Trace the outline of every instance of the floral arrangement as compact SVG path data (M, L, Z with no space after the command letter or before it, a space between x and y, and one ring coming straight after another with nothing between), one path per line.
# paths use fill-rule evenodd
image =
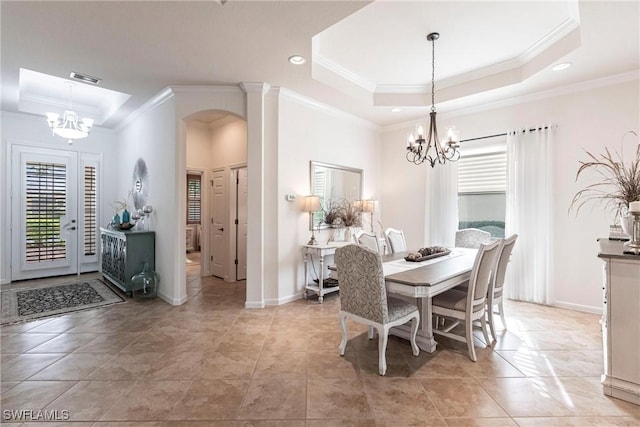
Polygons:
M345 199L338 201L334 201L332 200L328 202L323 210L324 218L324 222L335 227L346 227L361 226L361 210L351 201Z
M594 201L604 203L608 208L613 208L617 217L625 214L630 202L640 200L640 144L638 145L635 158L626 165L621 155L616 152L612 153L605 147L605 153L597 156L587 151L586 153L590 159L589 161L580 161L580 166L576 175L576 180L589 169L595 172L602 178L597 182L589 185L575 194L570 205L570 209L575 208L577 213L586 203ZM635 131L627 131L625 135L629 133L638 136Z

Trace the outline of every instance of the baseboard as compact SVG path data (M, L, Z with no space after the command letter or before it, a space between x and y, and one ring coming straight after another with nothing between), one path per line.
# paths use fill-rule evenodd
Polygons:
M167 295L162 293L163 292L158 292L158 297L164 301L171 305L178 306L184 304L187 300L187 296L185 295L181 298L172 298Z
M260 309L265 308L265 304L264 301L254 302L245 301L245 308L248 309Z
M602 314L602 307L595 307L577 304L564 302L560 301L555 301L552 306L565 309L596 314Z
M266 299L265 301L265 305L268 306L277 306L292 302L303 298L303 293L301 292L299 293L287 296L282 298L276 299Z

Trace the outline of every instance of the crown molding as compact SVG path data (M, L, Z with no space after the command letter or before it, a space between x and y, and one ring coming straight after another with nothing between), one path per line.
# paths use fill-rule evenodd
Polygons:
M173 85L169 87L175 94L182 93L243 93L240 87L236 85L203 85L199 86L179 85Z
M281 97L288 99L302 105L323 113L346 120L374 131L381 131L381 126L352 114L346 112L342 110L327 105L288 89L280 87L279 92Z
M172 87L166 87L140 107L127 116L119 125L114 128L115 132L120 132L122 130L143 114L160 105L167 101L175 96L175 92L173 91Z
M376 84L365 79L350 70L327 58L320 53L320 41L318 37L312 37L312 63L323 67L329 71L365 90L370 93L373 93L376 89Z
M239 87L246 93L259 93L263 96L269 91L270 87L269 83L261 82L240 82Z
M576 93L592 90L636 80L640 80L640 69L604 77L562 87L542 91L535 93L487 103L475 106L444 113L437 113L441 119L448 119L457 117L496 109L521 104L533 102L545 99L549 99ZM382 129L383 132L400 130L415 126L416 119L385 126Z

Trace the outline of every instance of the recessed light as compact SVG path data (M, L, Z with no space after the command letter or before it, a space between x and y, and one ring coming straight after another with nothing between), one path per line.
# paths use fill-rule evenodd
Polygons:
M565 63L560 63L552 67L553 72L554 71L558 71L563 70L568 68L573 64L570 62L563 62Z
M392 114L393 113L397 113L402 111L402 109L397 107L395 107L391 109Z
M288 58L289 62L295 65L301 65L305 63L307 61L306 60L303 56L299 55L293 55Z

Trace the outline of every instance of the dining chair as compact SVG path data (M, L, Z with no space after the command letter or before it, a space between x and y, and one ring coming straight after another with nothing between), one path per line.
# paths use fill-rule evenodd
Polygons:
M378 238L375 233L362 230L360 230L353 235L354 242L360 245L363 245L379 253L380 251L378 240Z
M491 239L491 234L483 230L478 229L474 228L469 228L456 231L455 238L455 247L474 248L478 248L481 244L489 242Z
M504 329L507 329L503 305L503 294L505 282L506 270L514 247L518 236L516 233L511 236L503 240L499 252L489 288L487 299L487 314L490 330L494 340L497 339L495 328L493 315L496 314L500 315ZM497 314L492 310L495 305L499 306Z
M344 356L348 338L346 319L349 318L357 322L368 325L370 329L369 338L373 338L370 328L374 328L378 331L379 374L384 376L387 368L386 361L386 350L390 328L401 325L411 321L411 328L410 339L413 356L419 356L419 349L416 343L417 330L420 319L420 315L416 304L392 297L387 295L381 257L378 252L360 245L348 245L336 249L335 256L336 264L340 278L340 308L339 317L342 330L342 339L339 349L340 355Z
M480 320L483 334L487 343L489 342L486 325L487 292L491 281L492 272L495 267L501 241L498 240L487 244L480 244L471 272L467 292L454 288L435 296L432 300L432 313L436 318L433 333L451 338L459 341L466 342L470 359L475 362L477 361L473 339L473 321ZM464 322L464 336L451 332L460 322ZM453 320L445 325L437 321L438 316Z
M407 251L406 239L402 230L398 230L393 228L388 228L384 230L384 234L390 251L390 253L404 252Z

